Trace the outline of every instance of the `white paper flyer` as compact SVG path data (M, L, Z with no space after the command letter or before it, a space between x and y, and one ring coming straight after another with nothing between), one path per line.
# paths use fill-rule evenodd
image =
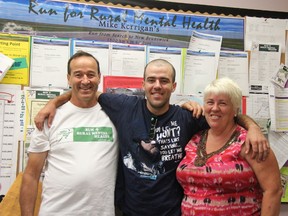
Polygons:
M0 54L0 82L3 79L9 69L10 69L14 62L14 60L5 55L1 53Z

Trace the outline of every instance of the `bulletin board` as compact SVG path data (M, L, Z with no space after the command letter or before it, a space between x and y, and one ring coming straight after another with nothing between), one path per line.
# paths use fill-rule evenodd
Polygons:
M0 28L2 32L0 36L0 53L4 49L6 45L3 41L3 36L16 36L20 35L24 37L26 42L39 37L35 46L45 42L40 37L47 38L58 45L60 40L65 42L72 49L67 49L70 55L75 51L73 40L86 41L90 43L83 43L82 46L92 48L99 42L111 44L128 44L132 49L132 45L143 46L140 55L145 54L146 59L145 64L149 59L146 51L155 46L166 47L166 51L172 51L166 55L181 55L181 59L185 59L187 52L189 46L192 32L196 31L200 33L221 36L222 38L221 51L237 52L248 52L250 62L251 51L245 49L245 17L195 13L189 12L160 10L150 9L146 7L142 8L100 3L96 3L92 1L55 1L37 0L39 1L25 0L20 1L14 0L2 0L0 15ZM18 82L12 71L9 71L10 80L3 80L0 84L17 84L21 85L21 89L29 88L31 84L26 80L29 74L30 60L27 56L26 72L24 70L19 76L24 82ZM184 79L185 60L179 60L180 79ZM14 89L12 94L22 103L24 108L25 94L19 94L18 99ZM144 65L141 61L138 72L137 81L142 77ZM108 66L104 71L108 71L106 75L113 75L112 66ZM281 62L285 62L285 49L282 45L284 52L280 52L281 58ZM53 85L51 86L42 86L48 93L52 91ZM6 102L2 102L0 97L0 106L5 107ZM264 101L262 106L267 108L268 101ZM96 47L104 51L108 47ZM12 37L7 45L11 47ZM159 48L158 52L162 54L165 52ZM23 155L26 151L21 149ZM69 44L65 41L72 40ZM183 93L183 87L179 93ZM23 127L22 121L19 127ZM174 48L180 49L177 52ZM49 93L46 97L49 100ZM29 55L27 50L25 55ZM16 52L17 46L13 51ZM61 67L57 70L61 71ZM247 101L245 97L243 101ZM287 202L286 198L283 202ZM256 91L256 94L261 94Z

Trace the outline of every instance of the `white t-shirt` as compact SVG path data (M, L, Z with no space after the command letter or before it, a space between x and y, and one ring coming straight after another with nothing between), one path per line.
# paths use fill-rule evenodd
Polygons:
M46 162L41 205L39 215L51 216L60 215L62 216L67 215L71 216L73 215L110 216L115 214L114 209L114 194L118 154L118 140L116 130L114 126L99 104L91 108L80 108L75 106L69 102L58 108L54 119L51 128L47 128L47 121L43 131L34 130L30 146L28 152L40 152L49 151Z

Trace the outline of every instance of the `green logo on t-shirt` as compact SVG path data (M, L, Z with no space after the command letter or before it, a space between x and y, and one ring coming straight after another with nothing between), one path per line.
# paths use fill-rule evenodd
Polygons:
M74 128L73 131L73 141L78 142L89 142L93 141L96 142L103 141L112 142L113 140L113 132L111 127L80 127L78 128Z

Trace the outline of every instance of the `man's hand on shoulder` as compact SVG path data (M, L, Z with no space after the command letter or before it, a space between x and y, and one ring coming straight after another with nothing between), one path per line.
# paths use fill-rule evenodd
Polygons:
M261 131L260 127L256 126L251 126L253 127L249 127L247 134L245 145L246 150L245 153L248 154L250 150L251 147L252 151L252 158L257 160L259 162L266 160L267 157L269 153L270 148L269 143L267 139Z
M50 129L53 120L56 113L56 106L53 102L49 101L38 113L35 117L34 120L34 122L38 130L43 130L44 124L45 119L48 118L48 126Z
M48 127L51 127L53 119L56 113L56 108L62 105L68 101L70 100L72 93L71 91L68 91L63 94L62 94L51 100L46 104L44 108L41 109L34 119L34 122L39 131L43 129L45 119L48 118Z
M204 115L203 107L198 103L194 101L188 101L181 105L181 107L188 110L192 112L193 117L199 118L202 115Z

